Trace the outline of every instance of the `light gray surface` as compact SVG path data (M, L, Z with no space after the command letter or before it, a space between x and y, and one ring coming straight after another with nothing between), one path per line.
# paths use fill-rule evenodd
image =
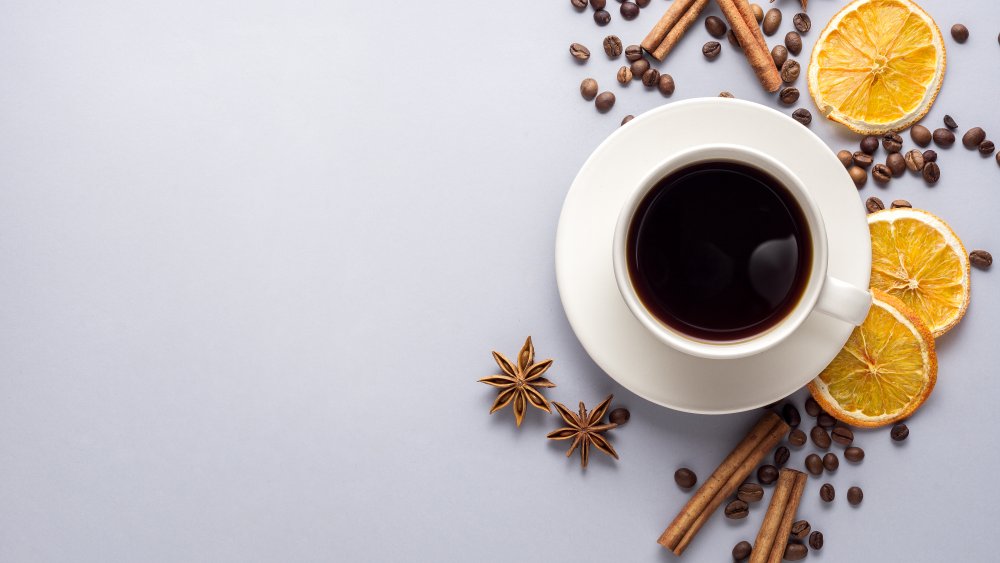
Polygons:
M669 412L630 395L597 370L580 348L563 317L553 276L553 240L562 198L580 163L624 115L670 101L635 84L622 90L598 45L607 32L636 43L668 4L658 0L634 22L615 21L603 30L563 0L540 2L182 2L0 3L0 561L673 561L654 541L687 496L671 482L673 469L686 464L705 477L758 414L706 417ZM843 466L832 480L841 495L832 507L821 507L813 477L801 513L827 534L824 561L983 561L992 558L991 538L1000 510L994 500L996 443L998 272L973 272L973 303L962 325L939 342L940 379L933 397L913 421L910 442L893 447L885 431L858 434L869 456L860 467ZM492 373L491 348L513 355L527 333L534 336L540 357L554 357L552 400L594 404L610 392L633 412L633 422L613 435L620 463L596 455L586 473L544 436L559 419L533 410L518 431L509 411L487 416L493 393L475 379ZM929 124L950 111L962 125L1000 130L997 114L1000 12L992 1L924 1L943 28L964 20L973 34L966 46L949 45L948 76ZM998 166L960 147L941 152L942 182L931 190L913 177L862 193L909 200L946 218L970 247L1000 250ZM721 59L707 65L699 52L707 36L699 24L665 64L678 83L674 100L731 90L740 97L769 103L742 58L725 43ZM734 542L755 535L764 507L740 524L714 517L682 560L725 561ZM611 115L601 116L577 95L578 81L591 74L620 97ZM813 0L805 53L840 2ZM822 122L812 127L837 149L855 138ZM595 57L581 67L566 52L572 40L590 45ZM858 483L867 491L863 506L854 510L843 501L847 486ZM782 0L788 32L795 2Z

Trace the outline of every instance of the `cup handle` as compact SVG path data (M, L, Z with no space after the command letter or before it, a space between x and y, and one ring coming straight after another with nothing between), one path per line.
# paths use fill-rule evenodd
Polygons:
M872 297L869 292L841 280L827 276L816 306L817 310L827 315L852 324L858 327L865 319L872 302Z

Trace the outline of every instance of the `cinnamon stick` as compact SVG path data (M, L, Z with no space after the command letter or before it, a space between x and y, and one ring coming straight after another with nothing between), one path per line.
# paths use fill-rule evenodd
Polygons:
M695 0L694 4L689 8L675 25L670 30L659 45L650 54L659 61L665 60L664 59L698 18L703 10L708 5L708 0Z
M753 12L748 0L736 0L735 4L744 22L753 33L759 44L766 50L768 50L766 40Z
M651 53L661 44L668 33L683 16L688 12L690 7L694 4L695 0L675 0L669 8L655 25L646 37L641 43L642 48Z
M781 471L788 471L794 473L794 482L785 507L783 515L777 530L776 538L773 543L770 554L766 561L769 563L781 563L786 549L799 504L807 482L807 478L806 474L801 472L787 469Z
M740 5L747 4L747 0L716 0L720 7L745 54L758 79L767 91L774 92L781 88L782 80L766 46L766 42L759 40L753 30L756 26L756 19L751 26L743 17ZM745 9L750 10L748 4Z
M749 563L770 563L777 553L777 563L782 560L795 514L805 486L807 478L804 473L786 468L781 470L771 501L755 541Z
M771 451L789 430L789 426L775 414L770 412L765 414L688 501L671 523L660 536L658 543L678 555L682 553L707 520L714 512L739 486L767 453Z

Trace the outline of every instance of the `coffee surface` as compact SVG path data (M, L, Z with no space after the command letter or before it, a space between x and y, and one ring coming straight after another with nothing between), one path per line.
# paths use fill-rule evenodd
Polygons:
M769 174L744 164L725 162L709 162L690 165L660 180L640 203L630 225L627 240L627 257L630 280L644 306L660 321L678 331L700 339L715 341L740 340L761 333L781 321L796 305L806 285L811 264L811 243L804 214L788 190Z

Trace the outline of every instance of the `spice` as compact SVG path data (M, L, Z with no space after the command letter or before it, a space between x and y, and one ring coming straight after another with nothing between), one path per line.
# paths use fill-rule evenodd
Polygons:
M853 463L857 463L863 460L865 456L864 450L859 447L853 446L845 449L844 455L845 459Z
M791 535L793 538L801 540L806 538L811 533L811 526L807 520L800 520L793 523L791 529Z
M797 56L802 52L802 42L801 37L798 32L791 31L786 34L784 42L786 47L790 53Z
M630 419L630 413L628 409L620 407L611 411L609 415L609 422L613 423L619 426L626 424ZM628 114L622 124L626 123L635 117Z
M853 166L848 169L848 171L857 188L860 189L866 184L867 180L867 173L864 168L857 166Z
M801 68L799 63L794 60L788 60L781 66L780 75L784 83L791 83L796 81L800 75Z
M768 36L772 36L780 26L782 19L782 14L780 10L776 8L770 8L765 14L763 18L762 27L764 34Z
M552 359L534 363L534 350L532 340L529 335L518 355L516 365L498 352L492 351L493 357L502 373L477 380L498 389L498 395L491 408L490 415L512 403L516 424L519 428L524 417L527 404L551 414L548 401L539 389L555 387L553 383L542 376L552 364Z
M630 1L626 1L621 3L620 9L620 13L625 20L630 21L635 19L640 14L640 9L638 5Z
M825 429L819 426L815 426L810 432L810 437L813 443L819 448L825 450L829 448L831 444L831 438Z
M888 155L885 163L892 173L893 177L899 177L905 172L907 167L904 156L897 152Z
M928 146L931 140L931 132L927 127L918 124L911 127L910 132L911 139L918 145L922 147Z
M907 425L903 423L898 423L891 428L890 435L892 440L898 442L906 440L909 434L909 430Z
M768 92L775 92L781 87L781 79L770 55L766 43L759 27L746 0L718 0L718 4L734 33L758 79Z
M596 97L598 89L598 83L592 78L586 78L581 82L580 89L581 96L586 100L592 100Z
M966 148L973 149L985 140L986 134L982 128L978 127L974 127L966 132L962 139L963 144Z
M988 269L992 264L992 256L988 251L982 250L973 250L970 254L970 261L972 265L980 269Z
M774 46L771 52L772 59L773 59L776 68L780 69L788 59L788 52L787 48L783 45L778 44Z
M953 145L955 141L955 135L951 130L943 128L937 128L932 135L933 141L939 146L943 148L947 148Z
M902 199L898 199L891 202L891 208L895 209L896 208L913 208L910 202Z
M849 504L856 506L862 502L863 498L863 490L859 487L853 486L848 489L847 497Z
M749 508L747 503L741 500L737 499L727 504L727 505L724 509L724 514L726 518L733 519L741 519L746 518L749 514Z
M795 447L800 447L806 444L807 438L805 434L801 429L795 428L789 433L788 440L789 444Z
M858 151L853 154L853 161L855 165L861 167L866 168L872 165L874 161L873 157L871 155L861 151Z
M635 79L641 79L643 75L650 67L649 62L643 58L640 58L632 63L630 68Z
M805 559L808 554L808 549L804 544L798 543L788 543L782 557L785 561L799 561Z
M748 503L757 502L763 499L764 491L760 484L753 483L745 483L739 486L736 497Z
M807 456L804 461L804 465L806 469L810 474L818 476L822 473L824 468L823 465L822 460L819 455L814 453Z
M822 459L822 465L828 472L832 472L836 471L839 467L839 459L834 453L830 452L824 455Z
M713 15L707 17L705 20L705 27L709 34L716 38L720 38L726 35L728 29L724 21L718 17Z
M583 402L579 402L579 414L570 411L563 405L557 402L552 403L567 426L558 429L548 434L547 439L560 440L574 439L567 453L568 458L579 447L582 468L586 468L588 463L590 446L592 445L597 449L618 460L618 455L612 446L602 434L606 431L616 427L614 423L600 424L614 396L610 395L588 414Z
M902 140L901 136L893 132L891 132L884 135L882 141L882 145L887 153L899 153L902 147Z
M932 185L937 183L940 178L940 168L936 162L926 162L922 171L922 175L925 182Z
M889 182L892 177L892 173L887 165L879 163L874 166L872 170L872 178L877 182L884 184Z
M669 53L689 28L696 21L707 4L709 0L675 0L642 42L641 46L656 59L662 61Z
M598 9L600 10L595 11L593 17L595 22L600 26L604 26L611 22L611 18L610 13L602 9Z
M916 149L913 149L906 153L904 160L907 169L913 172L920 172L925 164L924 156L922 152Z
M768 464L760 467L757 472L757 478L760 483L765 485L769 485L773 483L777 480L779 473L778 468L773 465Z
M751 9L755 19L758 24L762 23L764 16L764 12L762 7L758 4L754 3L755 4L751 4Z
M932 148L923 152L924 162L935 162L938 156L936 152Z
M805 402L804 407L806 411L809 416L816 417L823 412L818 403L812 397L808 397Z
M791 105L798 101L800 94L798 89L794 87L784 87L779 94L779 99L783 104L787 105Z
M666 73L662 73L657 84L657 87L661 94L665 96L669 96L673 94L675 90L675 84L671 75Z
M993 142L989 140L985 140L979 144L978 149L981 155L986 156L992 155L995 150L995 146Z
M847 169L853 165L853 155L850 151L846 150L842 150L837 153L837 158Z
M713 60L717 58L721 52L721 44L716 41L709 41L704 44L702 51L703 55L709 60Z
M629 45L624 51L626 59L630 62L633 62L642 58L642 50L640 46L636 45Z
M611 58L616 58L622 54L623 50L623 45L621 39L614 35L608 35L603 42L603 47L607 55Z
M619 68L616 77L617 81L623 85L627 85L631 81L633 77L632 72L629 66L623 66Z
M643 84L647 87L653 87L657 85L660 75L659 71L653 68L648 68L643 74L641 78Z
M588 48L581 44L577 43L572 43L570 46L569 51L573 57L580 61L584 61L588 60L590 56L590 52Z
M803 473L789 469L782 469L769 506L755 541L750 561L756 563L780 562L784 555L795 517L808 477Z
M697 482L696 474L690 469L682 467L675 472L674 477L676 483L679 487L687 489L693 487Z
M811 29L811 19L807 14L803 13L797 13L793 18L793 24L796 29L799 33L808 33Z
M824 541L824 537L822 533L818 531L814 531L810 534L808 544L812 550L818 550L822 549Z
M797 108L792 114L793 119L794 119L803 125L807 126L812 122L812 116L808 109L802 108Z
M954 40L959 43L964 43L968 40L969 36L969 30L965 25L961 24L954 24L951 29L951 34Z
M866 209L868 213L873 213L885 209L884 203L877 197L871 196L866 201Z
M774 456L774 465L779 468L784 466L789 459L790 455L788 448L784 446L779 446L775 451Z
M751 544L747 541L742 541L735 545L732 551L732 556L734 561L741 562L746 560L750 556L752 549Z
M615 104L615 97L613 93L605 91L601 93L596 97L595 106L599 112L604 113L610 110Z
M821 412L817 417L817 424L821 427L828 429L834 428L836 421L832 416L825 412Z
M833 485L826 483L821 486L820 493L820 499L827 503L832 502L835 498L835 490Z
M866 154L870 155L874 154L880 144L878 138L872 135L868 136L864 137L860 143L860 150Z

